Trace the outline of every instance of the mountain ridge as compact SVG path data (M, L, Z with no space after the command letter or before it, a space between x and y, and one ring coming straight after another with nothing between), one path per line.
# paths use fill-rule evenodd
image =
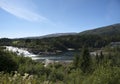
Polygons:
M119 35L120 33L120 23L116 23L118 24L114 24L110 25L97 28L83 31L79 33L74 32L68 33L57 33L49 34L41 36L25 37L23 38L17 38L20 39L39 39L48 38L57 37L64 36L68 36L72 35L70 36L79 35L108 35L106 36L113 35Z
M109 35L114 34L114 35L118 34L116 35L120 34L120 23L116 24L106 26L93 29L84 31L79 33L79 35L90 35L88 34L93 35Z
M46 38L57 37L64 36L73 35L77 35L78 33L73 32L71 33L57 33L49 34L41 36L26 37L22 38L23 39L41 39Z

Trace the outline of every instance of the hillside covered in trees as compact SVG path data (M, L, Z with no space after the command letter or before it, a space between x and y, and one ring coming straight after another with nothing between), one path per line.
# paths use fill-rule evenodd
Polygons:
M88 34L93 35L97 35L108 36L115 35L113 36L118 35L120 34L120 23L116 24L108 26L98 28L90 30L84 31L78 34L83 35L87 35L85 34L90 35Z
M62 52L67 51L70 49L79 50L81 49L83 45L87 46L91 48L100 48L105 47L105 46L110 44L112 42L120 42L120 24L115 24L113 25L108 26L100 28L99 28L92 30L82 32L78 34L73 35L67 34L69 35L64 35L56 37L42 38L43 39L29 38L13 39L8 39L6 38L0 39L0 45L9 45L19 47L23 47L28 48L30 52L32 52L36 54L39 54L39 52L45 52L45 51L49 52L53 52L62 51Z

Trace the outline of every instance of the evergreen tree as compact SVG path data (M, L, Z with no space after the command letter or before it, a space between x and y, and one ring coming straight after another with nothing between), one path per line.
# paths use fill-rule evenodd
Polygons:
M98 53L97 53L95 57L96 62L98 65L100 61Z
M75 68L79 68L80 66L80 57L77 55L75 55L73 62L73 64Z
M90 72L91 68L91 56L90 56L88 48L83 47L80 59L81 63L80 66L81 70L85 73Z
M101 64L102 62L103 64L104 58L104 56L102 51L101 50L99 58Z

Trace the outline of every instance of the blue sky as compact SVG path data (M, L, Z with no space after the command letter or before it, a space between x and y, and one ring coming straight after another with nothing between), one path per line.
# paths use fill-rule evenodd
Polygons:
M0 37L14 38L19 37L38 36L54 33L58 33L75 32L80 32L82 31L100 27L113 24L120 23L120 0L0 0Z

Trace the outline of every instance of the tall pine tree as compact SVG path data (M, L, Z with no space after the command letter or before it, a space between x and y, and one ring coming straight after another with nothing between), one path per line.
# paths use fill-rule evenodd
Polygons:
M84 47L83 48L81 53L80 62L81 62L80 65L81 70L85 73L90 72L91 68L91 58L88 48Z

